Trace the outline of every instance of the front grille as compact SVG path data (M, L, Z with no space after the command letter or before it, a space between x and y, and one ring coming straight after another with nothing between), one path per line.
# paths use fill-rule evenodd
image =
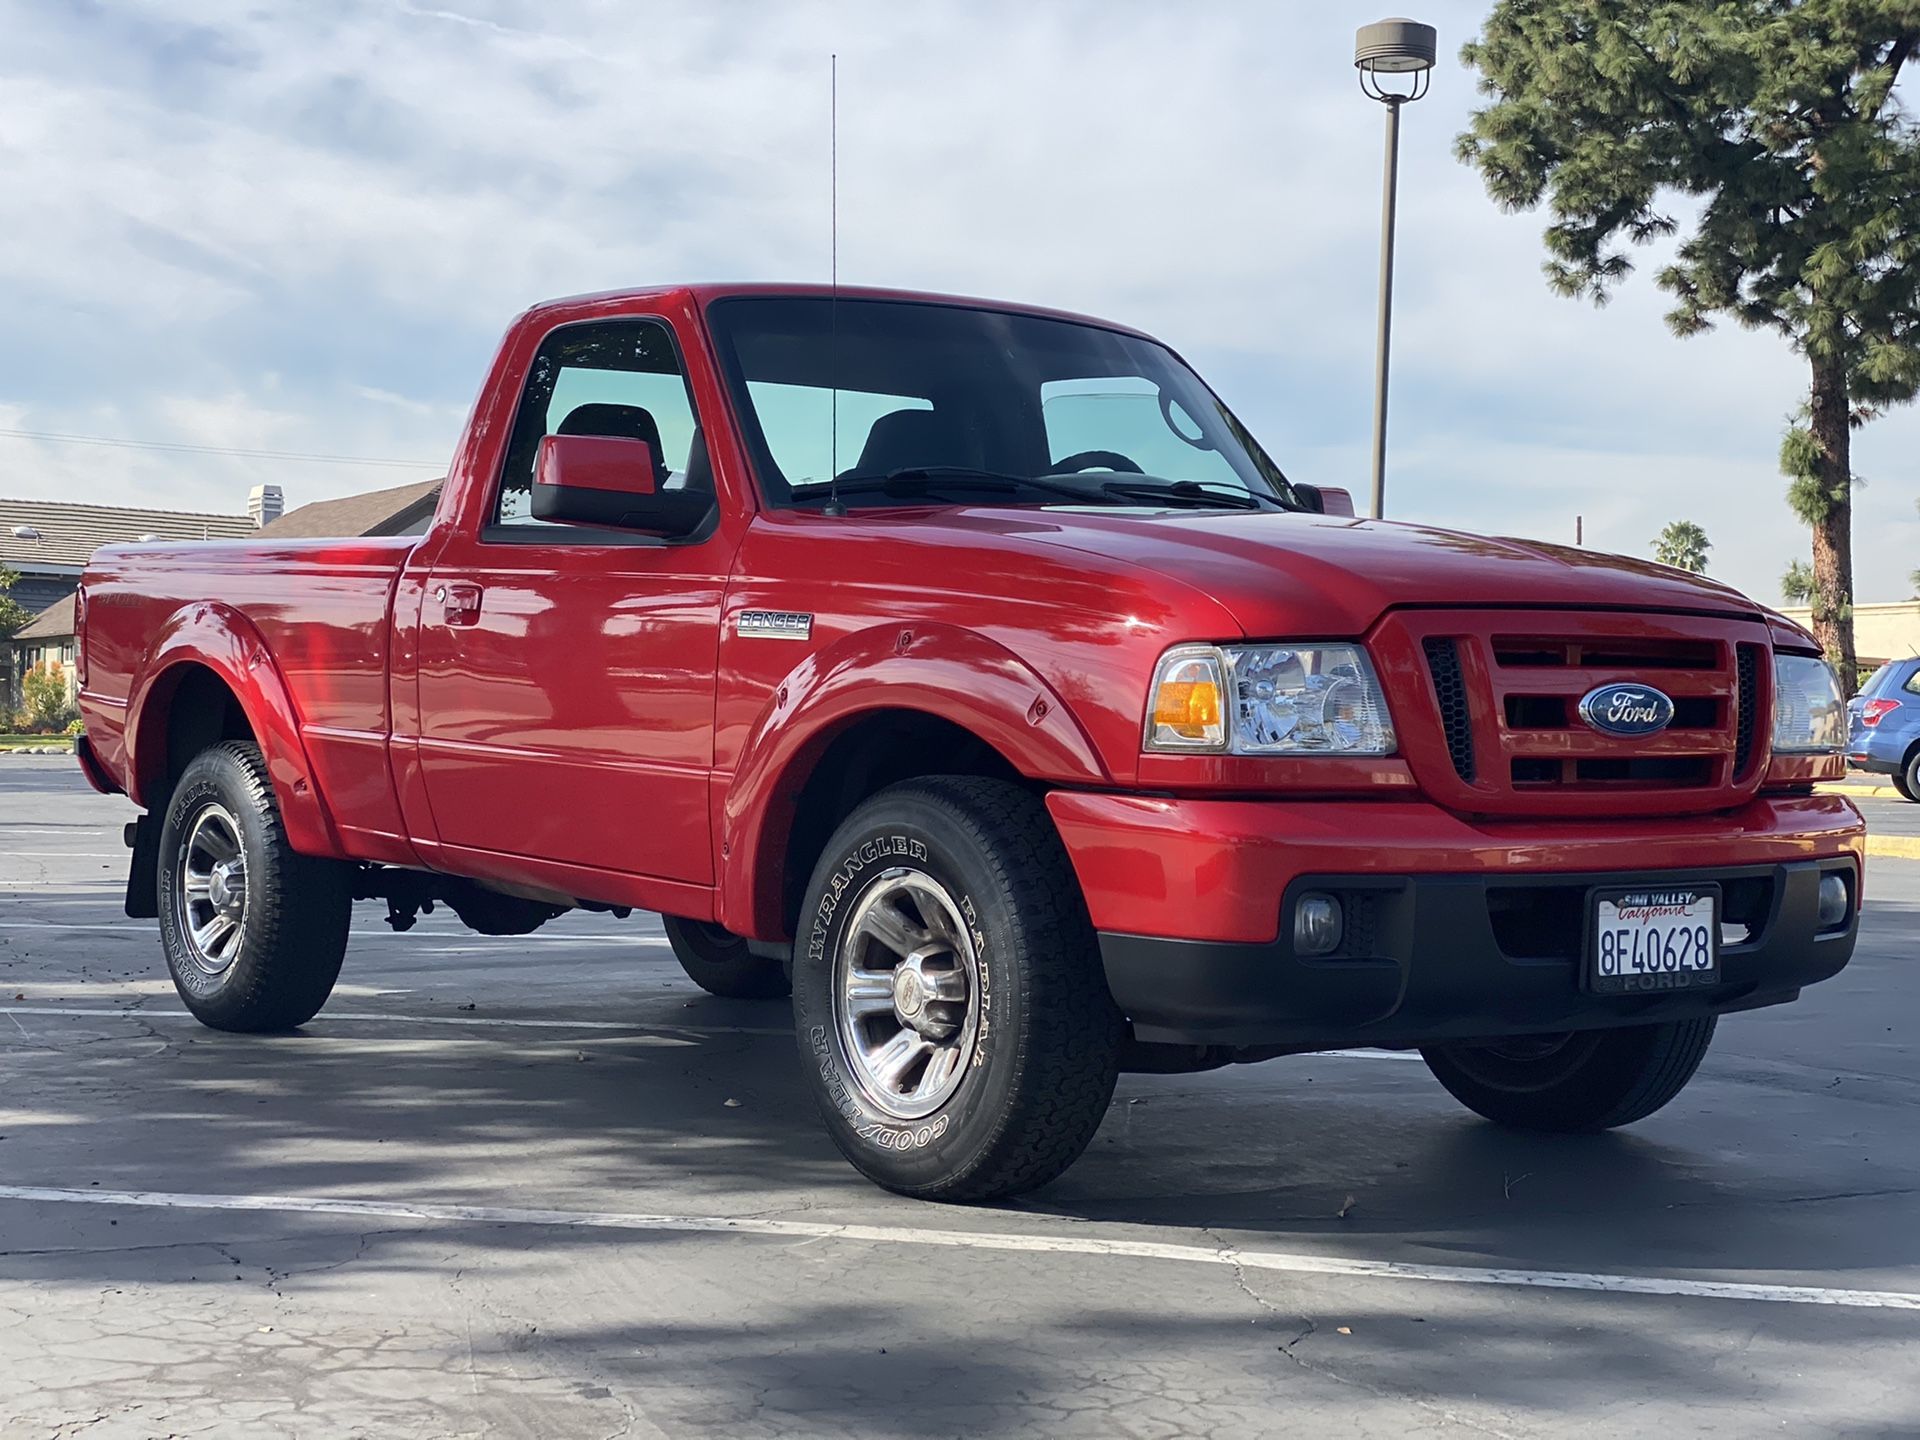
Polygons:
M1455 641L1444 638L1427 638L1424 643L1426 658L1439 705L1448 750L1454 770L1461 780L1472 784L1476 775L1474 749L1469 704Z
M1573 781L1587 785L1622 784L1644 787L1656 785L1678 787L1712 784L1714 765L1710 756L1653 757L1616 757L1585 759L1566 762L1554 758L1516 757L1511 761L1511 775L1515 785L1558 785L1568 782L1567 768L1570 762Z
M1508 694L1505 701L1506 724L1511 730L1545 730L1564 729L1581 724L1577 715L1577 699L1570 703L1567 697L1556 695ZM1675 730L1711 730L1722 724L1721 707L1715 700L1703 697L1680 697L1675 699L1675 713L1669 728Z
M1425 671L1434 701L1425 725L1406 726L1405 750L1423 785L1450 807L1490 814L1646 815L1706 810L1735 804L1751 791L1764 747L1759 715L1766 705L1762 635L1753 622L1732 618L1623 612L1518 614L1511 611L1434 611L1400 613L1383 622L1379 642L1389 671ZM1602 686L1620 682L1654 685L1674 702L1671 722L1651 735L1619 737L1588 725L1579 714L1582 697Z
M1755 753L1758 721L1760 645L1742 644L1736 647L1737 699L1734 775L1737 780L1746 778L1752 766Z
M1710 668L1716 663L1716 647L1710 642L1658 640L1618 637L1587 639L1498 635L1491 638L1495 663L1506 668L1629 667L1639 671Z

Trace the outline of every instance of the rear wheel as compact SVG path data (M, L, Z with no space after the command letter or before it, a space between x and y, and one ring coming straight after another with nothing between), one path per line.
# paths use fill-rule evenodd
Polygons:
M226 741L200 753L182 774L168 805L159 840L158 905L163 948L175 987L191 1014L212 1028L250 1033L297 1028L319 1011L334 987L347 943L351 907L350 870L342 863L297 854L286 838L263 758L251 742Z
M1717 1024L1713 1017L1662 1024L1424 1048L1422 1054L1436 1078L1459 1101L1490 1121L1529 1130L1593 1132L1633 1123L1659 1110L1685 1087L1704 1057Z
M832 1138L855 1167L877 1183L905 1195L956 1201L993 1199L1037 1188L1063 1172L1088 1145L1112 1097L1124 1024L1108 993L1092 928L1066 854L1040 801L1013 783L955 776L910 782L885 790L858 808L831 839L814 873L802 913L793 971L796 1031L805 1072Z
M1920 747L1908 758L1904 767L1892 777L1895 787L1904 798L1911 802L1920 802Z
M662 916L663 927L678 961L689 978L709 993L726 998L778 998L787 995L790 987L783 962L750 954L746 940L713 923Z

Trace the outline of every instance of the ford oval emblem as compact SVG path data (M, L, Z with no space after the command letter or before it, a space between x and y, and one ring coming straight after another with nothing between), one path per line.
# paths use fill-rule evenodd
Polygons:
M1600 732L1621 737L1636 737L1654 734L1666 728L1674 718L1675 706L1671 698L1657 688L1637 683L1612 683L1595 688L1583 697L1579 704L1579 715L1587 725Z

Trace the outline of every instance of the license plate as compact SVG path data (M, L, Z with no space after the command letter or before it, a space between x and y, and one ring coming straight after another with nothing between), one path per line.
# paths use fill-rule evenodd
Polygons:
M1587 975L1588 989L1596 993L1655 993L1712 985L1719 981L1718 890L1705 887L1605 891L1596 894Z

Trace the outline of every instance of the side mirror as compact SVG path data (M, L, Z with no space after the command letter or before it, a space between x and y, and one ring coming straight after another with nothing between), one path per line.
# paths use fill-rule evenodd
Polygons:
M1327 515L1348 518L1355 517L1355 509L1350 492L1343 488L1327 486L1318 486L1296 483L1293 488L1298 496L1314 511Z
M709 493L660 490L653 446L640 439L581 435L548 435L541 440L536 459L531 509L535 519L560 523L638 531L667 538L682 538L698 530L713 508L714 498Z

